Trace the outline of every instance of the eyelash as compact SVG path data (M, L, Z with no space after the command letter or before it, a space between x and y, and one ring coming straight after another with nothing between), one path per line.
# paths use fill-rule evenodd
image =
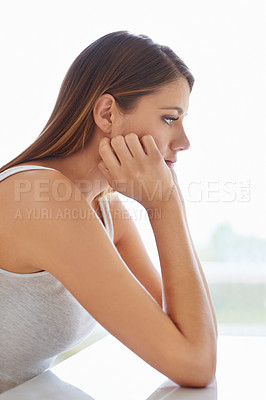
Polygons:
M167 122L167 120L171 120L171 122L176 121L180 118L178 117L179 118L169 117L163 117L163 119L170 127L171 125L171 123Z

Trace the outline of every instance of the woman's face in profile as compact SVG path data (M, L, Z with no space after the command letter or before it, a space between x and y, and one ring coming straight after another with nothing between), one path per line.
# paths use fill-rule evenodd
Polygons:
M162 86L156 93L140 97L134 110L128 114L121 114L121 119L119 125L119 132L117 134L125 135L132 132L137 134L139 138L145 135L152 135L161 153L165 160L176 160L177 152L181 150L185 150L190 147L190 143L185 133L183 126L183 120L188 111L190 88L185 78L180 78L179 80Z

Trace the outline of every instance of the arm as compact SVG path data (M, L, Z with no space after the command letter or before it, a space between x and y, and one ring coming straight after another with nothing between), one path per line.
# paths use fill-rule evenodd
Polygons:
M168 201L162 201L155 206L161 213L159 217L151 217L150 220L155 237L161 264L163 284L163 309L170 317L186 339L191 343L195 351L201 349L203 360L210 365L215 360L216 348L216 333L208 298L194 255L191 245L184 216L180 208L180 200L176 188L172 193ZM157 214L149 212L151 216Z
M216 317L214 308L209 290L208 286L202 267L198 256L191 236L187 220L187 216L186 214L184 198L183 197L180 188L178 184L177 177L175 172L172 168L171 171L177 192L181 201L181 209L184 219L188 234L188 236L195 259L205 288L206 294L207 294L210 307L212 314L213 322L215 327L216 337L216 339L218 335L218 331Z
M185 359L194 360L190 370L186 370L184 377L186 383L200 379L201 374L212 379L216 366L216 354L217 348L215 328L207 294L192 250L184 217L181 208L181 202L170 172L152 137L148 135L141 138L141 144L136 134L129 134L124 137L117 136L110 141L105 137L100 144L100 154L103 160L98 166L112 187L119 192L120 183L126 183L122 193L140 202L147 210L155 237L161 265L163 285L163 308L172 321L183 338L183 347ZM156 218L156 210L161 211L161 215Z
M151 295L160 306L162 309L162 281L161 276L152 262L148 254L138 230L128 210L117 194L116 193L109 197L110 201L109 203L114 227L114 243L120 255L132 273Z
M145 248L138 231L125 206L116 194L112 194L110 204L111 213L113 217L113 222L115 234L115 245L119 253L131 271L138 280L148 291L162 308L162 280L160 275L151 261ZM206 280L196 251L192 240L188 225L184 204L182 204L182 210L192 250L205 287L211 309L217 338L217 324L214 309ZM178 185L176 185L181 200L184 201Z
M197 266L201 275L202 280L204 285L205 290L208 297L209 305L212 313L212 317L215 328L216 335L216 339L218 336L218 332L216 316L213 304L208 286L201 264L194 245L192 240L187 221L187 219L185 216L185 223L187 228L188 234L188 238L189 238L193 253L196 260Z

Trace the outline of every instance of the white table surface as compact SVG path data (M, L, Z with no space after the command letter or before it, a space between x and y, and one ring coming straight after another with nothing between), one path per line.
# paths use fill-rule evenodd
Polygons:
M197 400L266 400L266 338L258 337L240 337L220 336L218 344L218 361L216 378L207 388L201 389L182 388L146 363L115 338L109 335L49 370L25 383L0 395L0 400L114 400Z

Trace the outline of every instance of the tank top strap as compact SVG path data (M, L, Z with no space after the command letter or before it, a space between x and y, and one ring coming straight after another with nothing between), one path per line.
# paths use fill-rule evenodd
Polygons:
M45 169L57 171L55 169L47 167L31 165L23 165L21 166L17 166L9 168L4 171L0 173L0 181L2 181L8 177L19 172L23 171L39 169Z
M106 196L99 197L98 201L102 215L104 220L105 226L111 240L113 241L114 239L114 233L113 222L111 214L110 206L109 201L108 194L104 195Z

